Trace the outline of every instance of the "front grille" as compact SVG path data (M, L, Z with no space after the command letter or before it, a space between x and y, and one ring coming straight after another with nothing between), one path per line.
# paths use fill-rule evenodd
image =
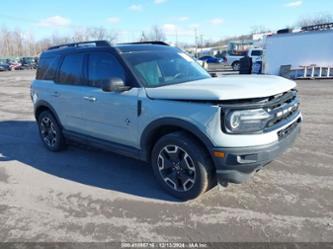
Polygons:
M297 96L297 92L296 90L293 90L271 97L272 98L269 102L269 103L266 107L267 112L269 113L272 118L271 118L267 124L266 129L270 130L274 129L282 124L288 122L299 114L299 100Z

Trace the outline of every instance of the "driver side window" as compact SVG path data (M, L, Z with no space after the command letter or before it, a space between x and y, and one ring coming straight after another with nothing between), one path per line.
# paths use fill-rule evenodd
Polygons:
M111 53L103 52L94 52L89 55L88 73L89 85L93 87L101 88L103 84L111 78L121 78L125 83L126 81L125 71L123 67L118 61Z

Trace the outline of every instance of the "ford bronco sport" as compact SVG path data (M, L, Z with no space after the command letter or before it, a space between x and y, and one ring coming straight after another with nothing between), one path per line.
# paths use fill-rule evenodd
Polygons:
M156 178L163 188L176 197L186 200L195 198L220 182L224 186L228 183L242 183L253 173L258 171L292 145L300 130L301 115L295 82L275 76L226 76L219 78L213 78L188 55L179 49L160 42L122 44L111 46L106 40L89 42L68 44L52 47L42 53L35 80L32 83L31 95L42 141L50 151L59 151L65 148L66 142L72 140L112 151L130 157L151 163Z

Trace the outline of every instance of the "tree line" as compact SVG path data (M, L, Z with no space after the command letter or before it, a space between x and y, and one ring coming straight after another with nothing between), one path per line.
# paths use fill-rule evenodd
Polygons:
M37 56L44 50L51 46L67 43L94 40L107 40L112 43L117 42L118 34L112 30L102 27L80 28L75 29L70 35L60 35L56 33L53 34L49 37L38 40L30 33L25 33L18 29L10 30L4 26L0 28L0 57L36 56ZM294 25L290 26L292 28L319 24L333 22L333 18L331 14L319 14L317 15L304 17L299 19ZM166 41L169 39L161 27L155 25L149 31L142 31L139 37L135 41ZM197 46L215 46L228 43L229 41L237 39L250 39L251 35L243 35L241 36L225 38L215 42L205 41L201 44L194 44ZM260 26L252 27L251 34L270 31L267 28ZM182 44L182 47L194 46L190 42L187 44ZM195 43L198 41L197 37L195 37Z
M11 30L3 26L0 29L0 57L9 57L32 56L37 56L49 47L61 44L93 40L106 40L112 43L116 42L118 37L118 33L103 27L82 28L76 29L72 31L71 35L60 35L56 33L52 34L51 36L37 41L31 33L25 33L18 29ZM167 38L163 30L157 26L153 26L150 31L142 31L139 37L135 41L166 41Z
M109 40L112 44L117 38L117 34L111 30L109 30L103 27L86 28L82 28L74 30L71 35L59 35L55 33L50 36L50 37L39 40L36 40L32 34L22 32L20 29L10 30L3 26L0 30L0 57L7 57L30 56L37 56L44 50L51 46L67 43L84 41L91 40Z

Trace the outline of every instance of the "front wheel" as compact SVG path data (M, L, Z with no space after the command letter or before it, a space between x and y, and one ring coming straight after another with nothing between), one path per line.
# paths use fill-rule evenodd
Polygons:
M155 176L158 181L163 188L174 196L180 199L185 200L195 199L196 198L209 189L213 174L211 159L205 149L194 139L183 132L176 132L164 136L157 142L152 151L152 164Z
M233 63L232 66L233 70L235 71L239 71L240 69L240 63L237 61Z

